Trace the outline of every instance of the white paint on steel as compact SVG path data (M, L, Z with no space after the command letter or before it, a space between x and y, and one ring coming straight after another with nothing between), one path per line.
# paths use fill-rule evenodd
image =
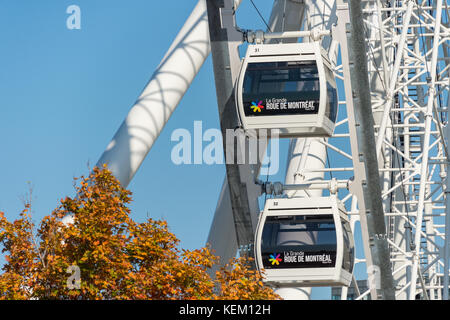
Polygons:
M206 0L199 0L185 24L181 29L148 83L128 114L126 118L100 158L97 165L108 164L109 168L124 187L128 186L137 171L175 109L188 89L210 52L209 33L206 4ZM237 0L236 5L241 2Z

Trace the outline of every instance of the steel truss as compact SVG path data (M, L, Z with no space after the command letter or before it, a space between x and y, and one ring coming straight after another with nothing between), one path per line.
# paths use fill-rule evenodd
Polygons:
M444 205L448 161L447 140L444 131L448 121L448 110L449 72L448 53L450 36L448 4L441 1L391 1L384 3L377 1L365 1L368 54L371 70L373 113L381 118L377 129L377 155L379 160L380 174L383 180L383 199L389 227L389 242L391 246L391 261L398 281L395 295L399 298L441 299L442 295L443 268L445 215L446 209Z
M393 1L383 2L378 1L362 1L363 8L372 105L376 135L378 164L382 187L382 196L387 228L386 233L374 236L385 237L390 246L391 264L396 285L395 293L396 299L437 299L448 298L448 291L443 290L443 283L448 272L448 243L445 247L445 235L448 230L446 195L448 156L449 55L449 6L441 1ZM365 257L357 259L356 263L365 263L370 280L371 253L367 247L372 240L367 231L359 182L364 181L364 172L357 158L359 150L357 133L352 127L358 124L349 105L353 102L348 99L340 103L342 118L339 118L334 136L324 143L330 152L331 167L323 170L342 179L354 177L350 192L340 198L351 208L350 212L353 229L356 221L360 221ZM352 93L346 58L342 56L343 65L335 65L336 77L343 81L347 96ZM376 298L374 288L376 281L370 281L370 289L357 298L362 299L370 293ZM333 167L333 163L339 163L339 167Z

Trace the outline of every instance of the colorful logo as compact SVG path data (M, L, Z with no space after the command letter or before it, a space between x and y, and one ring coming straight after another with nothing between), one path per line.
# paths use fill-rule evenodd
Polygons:
M270 256L269 262L273 263L271 264L274 265L279 265L279 263L283 260L280 258L280 254L273 253L275 254L271 255Z
M265 107L262 105L262 101L257 102L259 103L253 102L252 101L252 106L250 106L253 110L253 112L261 112L261 109Z

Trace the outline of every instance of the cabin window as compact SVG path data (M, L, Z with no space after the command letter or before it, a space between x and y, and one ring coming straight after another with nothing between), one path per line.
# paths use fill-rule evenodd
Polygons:
M335 266L337 242L336 239L336 230L333 217L332 215L304 215L300 216L267 216L262 234L261 249L263 264L265 268L302 268L331 267Z
M318 70L316 63L311 61L296 61L292 62L276 62L248 63L244 78L242 94L244 111L246 116L277 115L302 114L317 114L319 110L320 98L320 84Z

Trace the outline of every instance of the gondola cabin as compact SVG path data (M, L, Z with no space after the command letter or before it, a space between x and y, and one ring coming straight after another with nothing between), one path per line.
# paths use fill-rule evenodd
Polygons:
M307 286L349 286L351 282L354 262L354 242L347 215L344 207L337 199L335 195L329 197L268 199L257 226L255 244L255 255L257 267L260 271L264 269L264 281L277 287L290 286L296 287Z
M236 98L239 115L244 130L256 129L266 129L270 135L270 129L279 129L279 137L307 137L311 136L328 137L333 134L337 113L338 101L335 79L325 51L317 41L309 43L269 44L248 45L246 56L243 60L236 88Z

